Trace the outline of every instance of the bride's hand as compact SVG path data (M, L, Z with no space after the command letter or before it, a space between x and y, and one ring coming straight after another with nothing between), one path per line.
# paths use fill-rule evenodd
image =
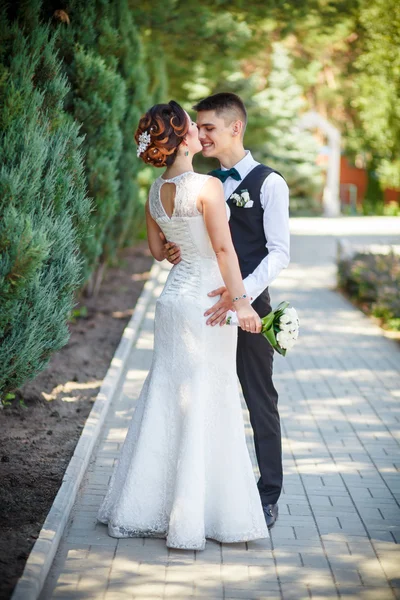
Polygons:
M260 317L252 307L250 303L246 298L235 303L236 312L239 324L242 330L247 331L251 333L260 333L262 325Z
M160 238L163 243L162 253L164 258L173 265L177 264L181 261L181 257L180 248L173 242L168 242L162 232L159 233Z

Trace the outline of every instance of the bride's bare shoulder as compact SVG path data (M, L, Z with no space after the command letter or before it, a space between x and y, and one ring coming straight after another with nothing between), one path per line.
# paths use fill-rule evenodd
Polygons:
M211 197L220 196L223 191L223 187L221 181L217 178L207 175L202 175L202 178L204 178L204 183L201 189L200 195L209 199Z

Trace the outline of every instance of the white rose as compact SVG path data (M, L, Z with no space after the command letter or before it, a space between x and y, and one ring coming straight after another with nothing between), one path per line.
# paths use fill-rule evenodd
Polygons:
M284 313L283 313L281 317L280 316L280 321L279 321L281 325L291 323L292 319L290 316Z
M293 348L295 344L295 340L290 340L286 345L286 350L291 350Z
M292 307L285 309L284 314L285 314L290 317L294 320L298 320L298 315L296 310Z
M280 323L280 329L285 332L287 333L293 330L293 325L290 321L289 323Z
M245 202L245 203L249 201L250 200L250 196L248 191L245 191L241 193L241 195L243 199Z
M283 331L279 331L276 337L277 341L282 348L287 349L288 345L290 345L291 341L292 341L288 333Z
M231 195L231 199L235 201L236 202L240 201L240 197L239 194L235 193Z

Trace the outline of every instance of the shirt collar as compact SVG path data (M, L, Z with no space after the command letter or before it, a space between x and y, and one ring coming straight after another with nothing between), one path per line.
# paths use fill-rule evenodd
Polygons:
M246 155L237 163L233 166L239 173L242 179L246 176L249 171L254 162L255 162L250 151L246 149ZM227 168L222 165L221 166L221 170L228 170Z

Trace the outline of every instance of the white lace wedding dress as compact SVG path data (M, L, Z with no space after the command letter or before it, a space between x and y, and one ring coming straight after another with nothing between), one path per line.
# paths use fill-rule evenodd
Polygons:
M245 439L244 427L236 373L236 327L206 326L205 310L212 304L207 292L224 285L201 213L196 209L196 199L208 176L188 172L169 180L158 177L150 191L150 212L168 239L180 245L182 261L172 268L163 291L156 303L154 352L152 365L144 385L106 496L98 513L98 520L108 524L109 534L114 537L166 537L167 547L202 550L207 537L223 542L237 542L269 537ZM165 181L176 184L175 208L171 218L167 216L160 199L160 189Z

